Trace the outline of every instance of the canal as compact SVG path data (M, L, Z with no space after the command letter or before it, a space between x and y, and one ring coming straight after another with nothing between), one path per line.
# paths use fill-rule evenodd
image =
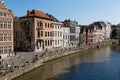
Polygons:
M108 46L100 49L96 49L90 50L83 52L81 52L77 54L75 54L58 59L48 62L44 63L46 64L34 70L19 77L13 80L120 80L120 47L118 46Z

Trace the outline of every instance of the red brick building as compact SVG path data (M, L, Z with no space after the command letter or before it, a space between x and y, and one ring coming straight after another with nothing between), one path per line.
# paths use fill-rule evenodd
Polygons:
M87 25L83 25L82 27L81 25L81 33L82 37L80 38L82 39L81 42L83 44L92 44L93 42L93 31L92 27L91 27Z
M3 0L0 2L0 59L2 57L6 57L12 50L13 52L13 15L12 11L7 8Z

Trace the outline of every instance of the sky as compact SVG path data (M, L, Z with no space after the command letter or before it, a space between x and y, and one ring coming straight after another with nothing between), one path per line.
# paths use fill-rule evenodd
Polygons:
M27 10L31 10L35 9L40 10L46 13L49 13L53 15L58 19L61 21L64 21L66 19L76 20L79 24L85 24L83 25L94 23L92 22L99 21L107 21L113 24L117 24L120 23L120 0L5 0L5 3L7 7L8 8L12 10L15 16L19 16L18 17L26 15Z

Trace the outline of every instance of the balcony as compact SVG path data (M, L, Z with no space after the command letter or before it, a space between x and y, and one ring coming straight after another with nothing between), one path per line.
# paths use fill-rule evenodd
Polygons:
M40 25L39 27L38 25L37 30L43 30L43 29Z

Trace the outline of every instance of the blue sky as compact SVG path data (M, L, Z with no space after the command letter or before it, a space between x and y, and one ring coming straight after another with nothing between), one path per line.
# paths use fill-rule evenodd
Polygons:
M62 21L66 19L70 19L75 20L79 22L79 24L89 24L95 21L108 21L114 24L116 24L120 23L120 0L5 0L5 3L8 8L13 10L14 15L17 16L22 16L26 14L27 10L37 9L42 11L46 13L49 13L53 15L57 18Z

